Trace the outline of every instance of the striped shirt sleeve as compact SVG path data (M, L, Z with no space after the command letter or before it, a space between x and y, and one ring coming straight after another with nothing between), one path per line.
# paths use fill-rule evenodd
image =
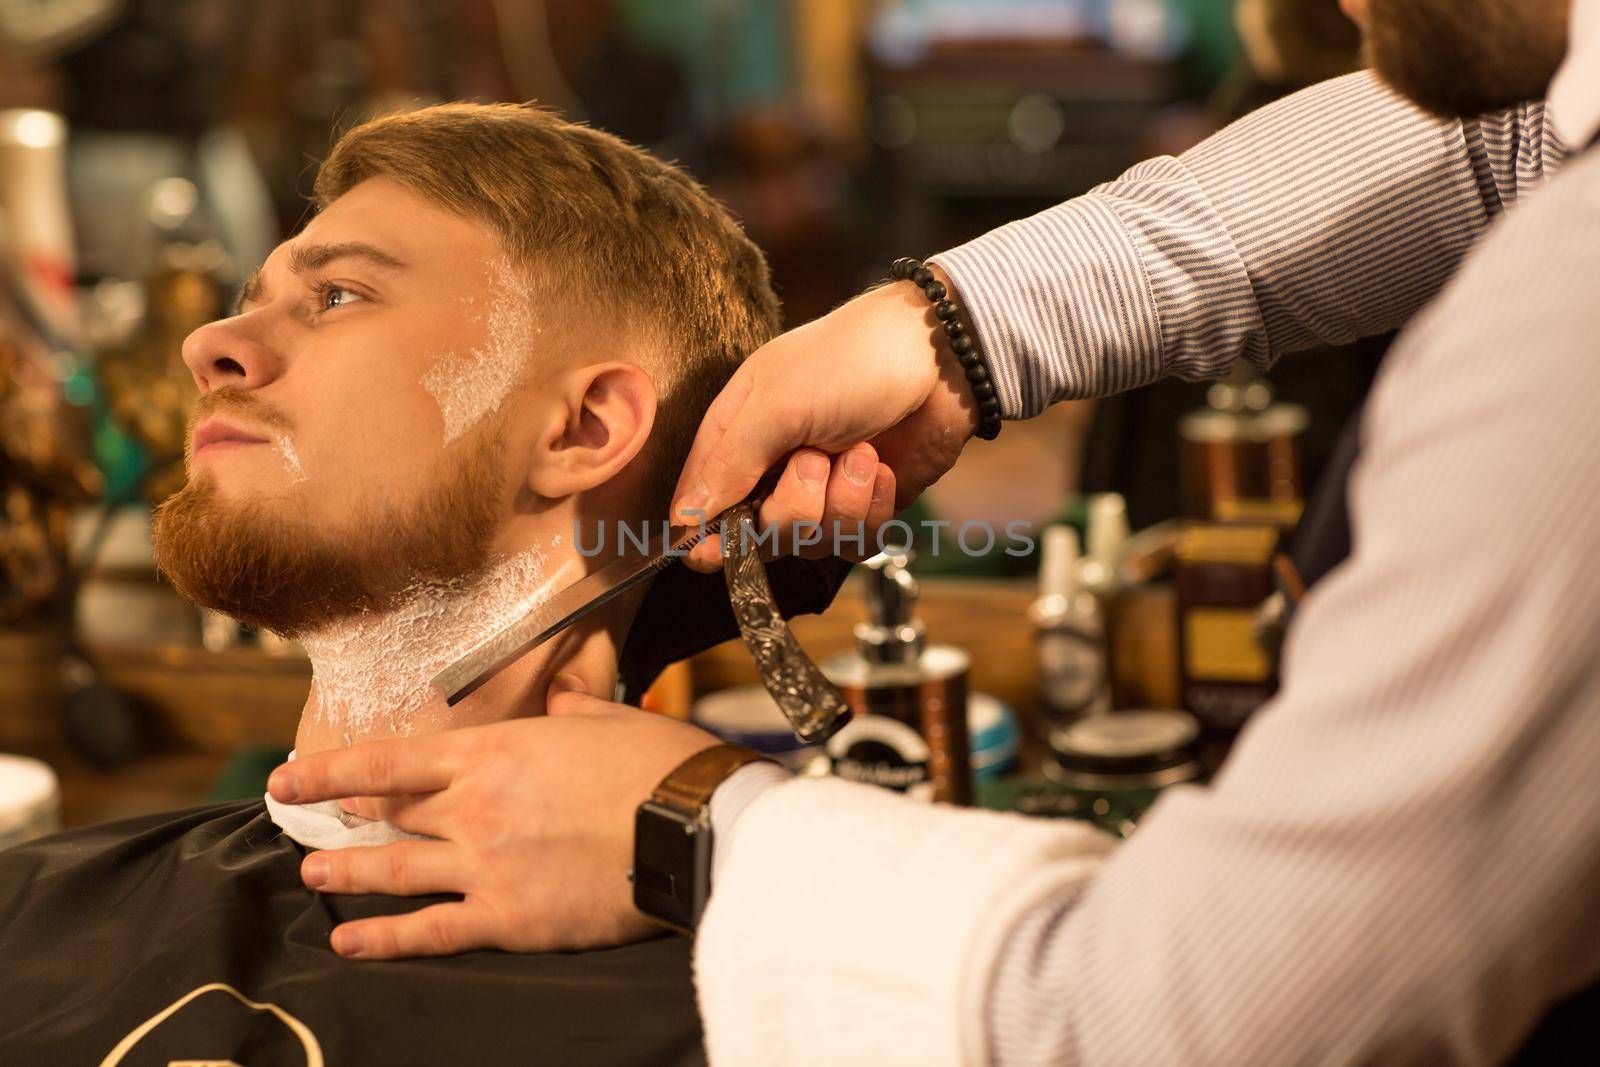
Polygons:
M1256 716L1215 784L1171 791L1080 894L1043 903L1016 924L996 968L987 1010L994 1067L1068 1067L1107 1064L1487 1064L1505 1062L1552 1004L1600 979L1600 913L1593 882L1600 865L1600 665L1595 652L1600 636L1600 499L1590 490L1600 462L1600 362L1595 359L1600 331L1600 153L1594 153L1489 234L1442 296L1407 330L1386 363L1364 423L1363 455L1350 487L1355 553L1308 596L1288 640L1282 693Z
M1277 354L1374 335L1401 326L1444 285L1479 232L1526 188L1541 184L1565 154L1537 104L1463 123L1431 117L1391 91L1367 71L1320 84L1253 113L1179 157L1155 158L1087 194L932 257L951 277L974 326L1006 418L1029 418L1059 400L1109 395L1171 375L1197 380L1223 376L1239 357L1265 369Z

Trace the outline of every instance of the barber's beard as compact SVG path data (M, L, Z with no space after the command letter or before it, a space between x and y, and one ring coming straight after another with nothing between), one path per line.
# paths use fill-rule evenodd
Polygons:
M485 432L458 446L457 459L442 460L439 475L408 504L375 507L339 530L317 528L296 510L293 497L229 500L207 473L193 478L157 510L153 533L157 566L187 600L284 637L300 638L352 617L390 612L420 586L443 582L470 582L488 569L490 548L500 509L497 436Z
M1568 0L1370 0L1366 38L1367 60L1391 86L1427 110L1448 117L1469 118L1491 111L1543 98L1566 52Z

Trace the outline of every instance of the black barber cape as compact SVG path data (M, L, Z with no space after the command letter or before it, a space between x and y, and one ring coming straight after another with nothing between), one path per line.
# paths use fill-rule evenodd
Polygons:
M323 896L303 887L298 872L306 850L282 833L258 801L114 822L71 832L0 852L0 1064L167 1066L174 1063L232 1063L250 1067L423 1064L674 1065L704 1063L687 940L671 936L604 951L519 955L484 950L446 958L384 962L343 960L329 948L329 932L343 920L405 912L449 897Z
M586 953L515 955L484 951L430 960L363 962L341 960L329 947L330 930L344 920L405 912L448 898L322 896L302 886L298 870L306 851L284 835L257 801L103 824L0 852L0 1064L168 1065L229 1062L250 1067L345 1065L676 1065L705 1063L686 941L673 937ZM673 566L653 580L619 659L625 698L634 702L665 665L738 636L724 577ZM825 611L851 567L844 560L786 557L767 564L772 592L784 617Z

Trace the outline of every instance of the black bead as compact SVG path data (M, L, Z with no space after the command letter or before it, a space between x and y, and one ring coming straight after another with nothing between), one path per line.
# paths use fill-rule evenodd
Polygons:
M998 413L1000 406L998 398L993 396L980 400L979 410L985 414L993 412Z
M895 260L891 268L891 276L897 279L907 279L915 269L921 265L917 261L908 257L902 257Z
M995 392L991 383L986 380L973 385L973 390L974 395L980 402L985 401L995 396Z
M925 266L918 266L909 277L919 286L926 286L931 282L936 280L930 269Z
M944 320L944 327L947 337L953 340L963 335L965 330L960 322L952 318ZM939 310L936 308L936 315Z
M935 305L934 309L937 318L947 323L953 322L959 313L955 304L947 300L940 300Z
M980 364L965 367L965 374L968 381L974 384L987 381L988 377L987 370Z
M942 283L935 281L928 283L924 286L924 292L928 299L936 303L944 300L947 293L946 287Z
M958 353L958 359L963 368L968 369L981 366L981 359L979 355L976 351L969 351L964 353Z
M974 351L975 345L973 339L970 335L962 334L951 338L950 342L952 348L959 356Z

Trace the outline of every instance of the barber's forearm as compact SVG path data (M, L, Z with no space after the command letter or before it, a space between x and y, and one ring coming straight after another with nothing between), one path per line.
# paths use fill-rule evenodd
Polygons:
M1237 122L1179 158L1155 158L1085 195L932 258L949 274L980 341L1007 418L1031 417L1055 401L1113 394L1171 375L1199 379L1222 376L1239 357L1264 368L1276 354L1322 343L1342 343L1398 327L1438 292L1489 219L1525 185L1542 181L1547 155L1560 154L1547 140L1542 107L1518 109L1469 125L1427 117L1366 74L1358 74L1313 87Z

